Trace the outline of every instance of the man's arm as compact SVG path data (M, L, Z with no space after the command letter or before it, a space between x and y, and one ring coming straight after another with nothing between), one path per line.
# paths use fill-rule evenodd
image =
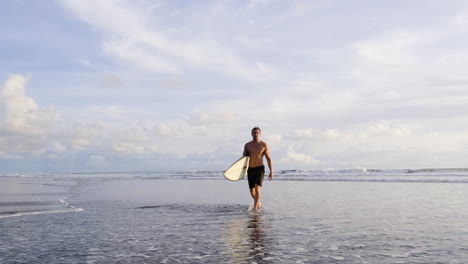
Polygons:
M265 142L265 157L266 157L269 169L270 170L269 177L268 179L271 180L273 179L273 171L271 159L269 149L267 144Z
M245 144L243 154L243 158L245 156L249 156L249 154L247 148L247 144Z

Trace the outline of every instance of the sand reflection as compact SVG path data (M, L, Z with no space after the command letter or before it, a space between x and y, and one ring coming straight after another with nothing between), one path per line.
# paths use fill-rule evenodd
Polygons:
M264 257L265 253L265 241L263 221L262 216L258 213L253 213L250 217L248 227L247 225L249 237L249 245L250 249L249 251L249 255L254 261L258 263L262 261Z
M226 250L231 262L234 263L238 263L247 261L261 263L259 262L264 262L264 257L268 253L264 251L268 249L265 244L266 242L266 236L262 214L258 212L249 212L235 219L234 219L226 224L226 235L225 239L227 248Z

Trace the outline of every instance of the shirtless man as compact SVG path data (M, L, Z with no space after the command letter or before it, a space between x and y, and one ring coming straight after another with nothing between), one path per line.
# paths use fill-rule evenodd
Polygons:
M261 189L265 171L265 167L263 161L263 156L265 156L267 160L268 166L270 171L269 176L269 180L273 180L273 171L271 162L270 153L268 147L266 143L260 140L261 133L261 129L258 127L254 127L251 132L253 140L245 144L243 156L250 156L249 167L247 172L250 191L251 195L254 200L254 205L253 209L258 210L261 205L260 201L261 195Z

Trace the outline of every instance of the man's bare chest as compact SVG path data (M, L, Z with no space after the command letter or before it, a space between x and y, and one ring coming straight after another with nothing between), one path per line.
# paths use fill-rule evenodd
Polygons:
M259 155L263 153L265 148L260 144L251 144L247 146L247 149L251 155Z

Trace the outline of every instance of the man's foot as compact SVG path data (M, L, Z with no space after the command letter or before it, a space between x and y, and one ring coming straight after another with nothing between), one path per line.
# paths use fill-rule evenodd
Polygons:
M258 203L258 207L256 206L254 206L254 210L259 210L261 207L261 203Z

